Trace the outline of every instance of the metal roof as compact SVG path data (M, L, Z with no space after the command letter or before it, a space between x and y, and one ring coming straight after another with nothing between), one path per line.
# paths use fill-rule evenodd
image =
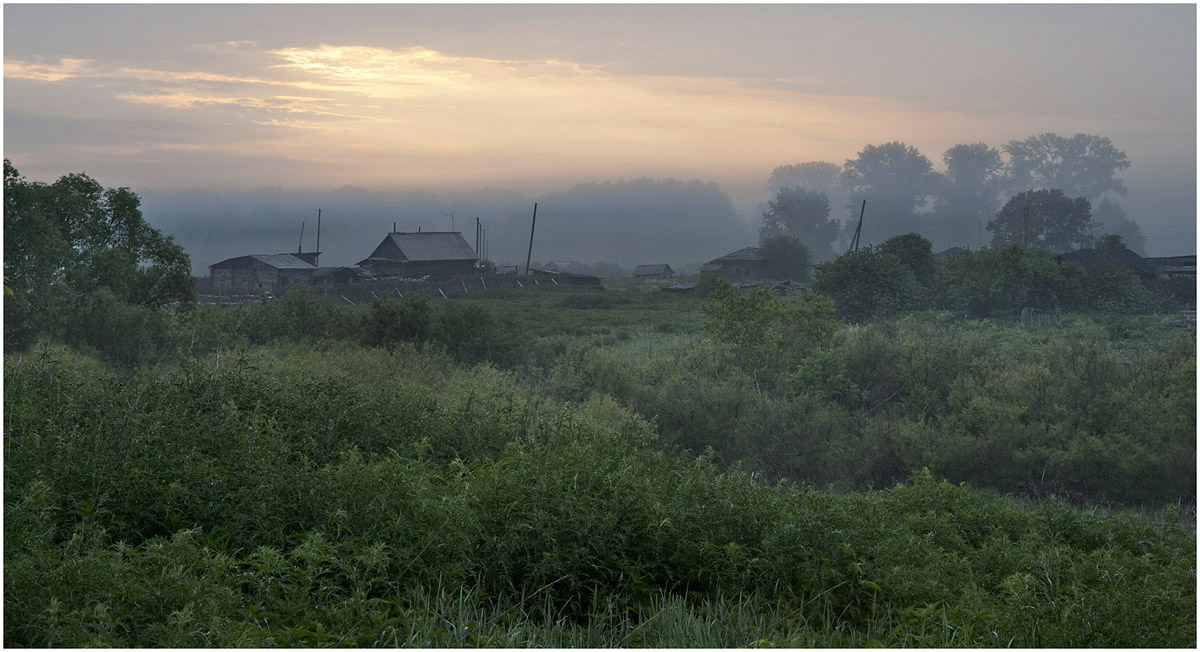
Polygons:
M1156 275L1158 271L1156 267L1131 250L1122 248L1123 249L1081 249L1059 255L1057 259L1078 263L1089 273L1095 273L1107 267L1127 267L1148 275Z
M720 263L739 261L759 261L764 260L761 248L757 247L746 247L710 261L705 265L722 264Z
M634 272L634 276L643 275L660 274L666 272L671 268L666 264L645 264L636 266Z
M251 258L276 269L292 269L315 270L315 266L310 264L291 254L275 254L271 255L261 254L252 254L254 255L240 256L220 261L209 266L210 268L222 266L242 259Z
M476 254L459 232L433 232L399 233L388 234L392 241L400 250L408 261L469 260L477 260Z

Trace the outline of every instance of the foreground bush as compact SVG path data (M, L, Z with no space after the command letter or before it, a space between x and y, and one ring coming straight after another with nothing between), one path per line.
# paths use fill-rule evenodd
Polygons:
M507 377L485 367L457 371L444 359L400 345L389 354L349 347L319 353L264 355L190 363L164 378L141 373L122 384L92 361L52 349L5 365L5 645L30 646L611 645L956 646L1187 646L1195 643L1195 536L1164 513L1161 522L1084 512L1053 502L1034 507L915 475L909 485L842 496L798 485L774 486L742 471L723 472L710 460L660 452L651 425L598 395L572 407L518 389Z

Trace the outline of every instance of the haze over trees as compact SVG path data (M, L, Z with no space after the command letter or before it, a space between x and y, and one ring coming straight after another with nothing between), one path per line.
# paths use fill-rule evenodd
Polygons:
M840 179L848 192L849 200L848 209L855 210L865 198L871 215L871 224L864 223L864 237L877 242L897 234L924 230L922 220L916 211L927 206L929 196L936 193L940 184L940 177L933 171L931 162L915 148L898 140L880 145L866 145L856 157L845 162Z
M945 172L934 171L931 162L917 148L899 141L867 145L842 167L819 161L779 166L772 171L766 184L779 201L783 188L823 191L836 209L832 213L846 215L840 235L843 245L854 230L862 200L868 200L862 238L864 243L880 242L894 235L912 232L923 233L938 249L954 246L981 246L986 242L984 226L995 219L1004 203L1021 192L1058 190L1068 198L1085 198L1096 210L1087 233L1070 235L1065 242L1087 243L1086 237L1117 233L1133 250L1144 253L1145 239L1138 225L1110 195L1125 195L1127 190L1118 173L1132 166L1126 155L1105 137L1080 133L1068 138L1045 132L995 148L981 142L954 145L943 154ZM781 220L774 208L764 212L763 233L777 233ZM819 250L807 240L816 258Z
M764 241L778 235L785 235L796 239L804 244L812 256L814 262L822 262L834 258L833 243L837 239L840 223L830 218L830 202L824 192L806 189L799 186L785 186L778 191L774 199L769 201L768 208L762 215L762 225L760 233Z

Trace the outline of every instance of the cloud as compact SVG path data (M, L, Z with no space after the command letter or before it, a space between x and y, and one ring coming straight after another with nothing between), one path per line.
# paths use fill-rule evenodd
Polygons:
M30 61L6 58L4 62L4 74L6 78L38 80L39 81L56 82L86 75L92 71L92 60L86 59L60 58L57 63L44 63L40 60L36 61Z

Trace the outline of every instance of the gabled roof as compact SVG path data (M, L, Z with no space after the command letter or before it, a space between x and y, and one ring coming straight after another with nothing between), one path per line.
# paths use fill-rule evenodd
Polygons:
M757 247L746 247L710 261L706 265L722 264L728 262L751 261L760 261L764 260L761 248Z
M1079 263L1090 274L1096 273L1107 267L1126 267L1147 275L1156 275L1158 271L1156 267L1129 249L1123 248L1119 249L1082 249L1056 256L1059 260Z
M398 232L389 234L385 240L390 240L399 250L403 261L477 260L476 254L459 232ZM377 247L377 252L371 255L375 258L380 253Z
M254 254L252 255L235 257L215 263L209 267L217 267L243 259L250 258L276 269L289 269L316 270L315 266L291 254L275 254L271 255L261 254Z
M638 265L634 270L634 276L659 274L673 272L668 264L645 264L643 265Z
M934 258L939 262L945 262L958 253L968 251L968 249L961 247L951 247L947 249L934 254Z

